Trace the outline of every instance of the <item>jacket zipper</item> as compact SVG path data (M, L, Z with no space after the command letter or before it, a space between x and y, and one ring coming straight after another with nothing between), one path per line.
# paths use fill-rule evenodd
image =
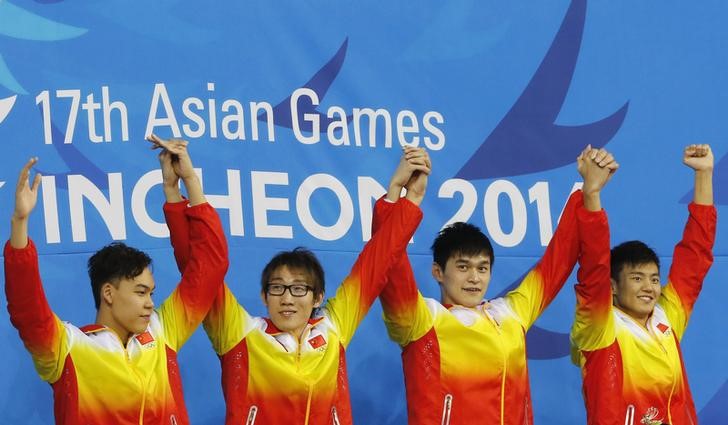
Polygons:
M630 404L627 408L625 416L625 420L624 425L633 425L634 423L635 410L635 406Z
M129 352L126 347L126 346L121 340L121 338L112 331L113 334L117 339L121 345L123 352L124 357L128 366L132 373L138 380L141 386L142 390L142 398L140 410L139 415L139 425L143 425L144 415L146 400L146 387L143 378L141 377L132 363Z
M338 416L337 411L335 406L333 406L331 411L332 413L332 421L334 425L340 425L340 422Z
M447 394L444 399L443 411L442 416L441 425L449 425L452 407L453 396L451 394Z
M675 374L675 369L672 363L666 346L662 342L659 336L654 333L651 324L652 317L649 320L647 329L648 333L662 350L666 358L667 363L671 365L671 370L673 373L671 390L668 398L667 409L667 420L672 424L671 409L671 405L673 396L675 391L675 387L677 382L677 378Z
M254 405L252 406L251 406L249 410L248 415L246 422L246 425L254 425L258 409L258 407Z

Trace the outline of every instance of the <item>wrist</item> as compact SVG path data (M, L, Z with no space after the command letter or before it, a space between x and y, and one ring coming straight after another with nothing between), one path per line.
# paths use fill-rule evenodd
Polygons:
M181 192L178 185L171 186L163 185L163 191L166 197L173 196L175 197L180 196L181 198Z
M20 215L16 212L15 211L11 217L11 223L16 224L21 224L28 221L29 215Z
M582 186L582 191L584 196L598 196L599 194L601 189L598 187L593 187L586 184Z
M199 182L199 180L196 174L191 174L193 175L186 176L182 176L181 179L186 186L189 183L195 183Z
M392 182L389 186L387 190L386 197L389 201L395 202L400 198L402 194L403 186Z
M583 192L583 204L585 209L591 212L596 212L601 210L601 205L600 194L598 190L593 192Z
M398 180L393 178L394 179L391 179L388 186L388 190L394 190L398 189L401 190L407 184L407 180L403 181Z

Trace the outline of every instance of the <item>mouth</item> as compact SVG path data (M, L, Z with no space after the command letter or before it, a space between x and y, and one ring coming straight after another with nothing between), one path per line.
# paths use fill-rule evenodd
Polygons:
M654 297L647 295L641 295L636 298L640 299L640 300L645 303L649 303L653 302L654 298Z
M297 312L298 311L292 310L283 310L285 311L280 311L279 313L282 317L289 318L294 316Z
M470 294L480 294L482 293L482 289L477 287L465 287L467 288L462 288L463 291Z
M148 322L149 320L150 322L150 319L151 315L141 315L140 318Z

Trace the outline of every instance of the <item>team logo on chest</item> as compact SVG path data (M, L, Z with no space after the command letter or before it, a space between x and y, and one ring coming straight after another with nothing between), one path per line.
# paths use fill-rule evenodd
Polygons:
M139 342L142 347L147 348L153 348L156 344L155 345L155 340L151 333L148 331L146 331L136 336L135 339Z
M317 335L312 337L308 339L308 343L312 348L316 350L326 345L326 340L323 335L319 334Z
M659 414L659 410L654 407L650 407L642 417L640 423L646 425L659 425L663 424L662 418L658 418Z
M667 336L671 335L671 331L669 326L663 323L658 323L656 326L657 329L663 334Z

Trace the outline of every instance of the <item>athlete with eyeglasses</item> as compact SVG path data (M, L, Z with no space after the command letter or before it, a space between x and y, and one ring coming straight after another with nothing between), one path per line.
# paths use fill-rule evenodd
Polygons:
M252 317L237 301L227 285L223 285L204 323L204 327L221 361L223 391L226 403L226 424L351 424L352 420L345 360L345 351L357 327L386 283L386 277L395 260L401 256L422 217L419 205L424 195L431 167L428 155L424 149L407 147L391 179L387 195L376 203L390 203L391 216L364 247L347 278L341 283L334 296L324 304L324 271L314 254L302 248L279 253L265 266L261 278L261 298L267 308L268 318ZM188 242L184 237L186 224L180 213L185 207L175 175L168 170L163 170L165 194L167 199L164 209L180 271L184 270L188 256ZM400 197L401 188L407 185L406 197Z

